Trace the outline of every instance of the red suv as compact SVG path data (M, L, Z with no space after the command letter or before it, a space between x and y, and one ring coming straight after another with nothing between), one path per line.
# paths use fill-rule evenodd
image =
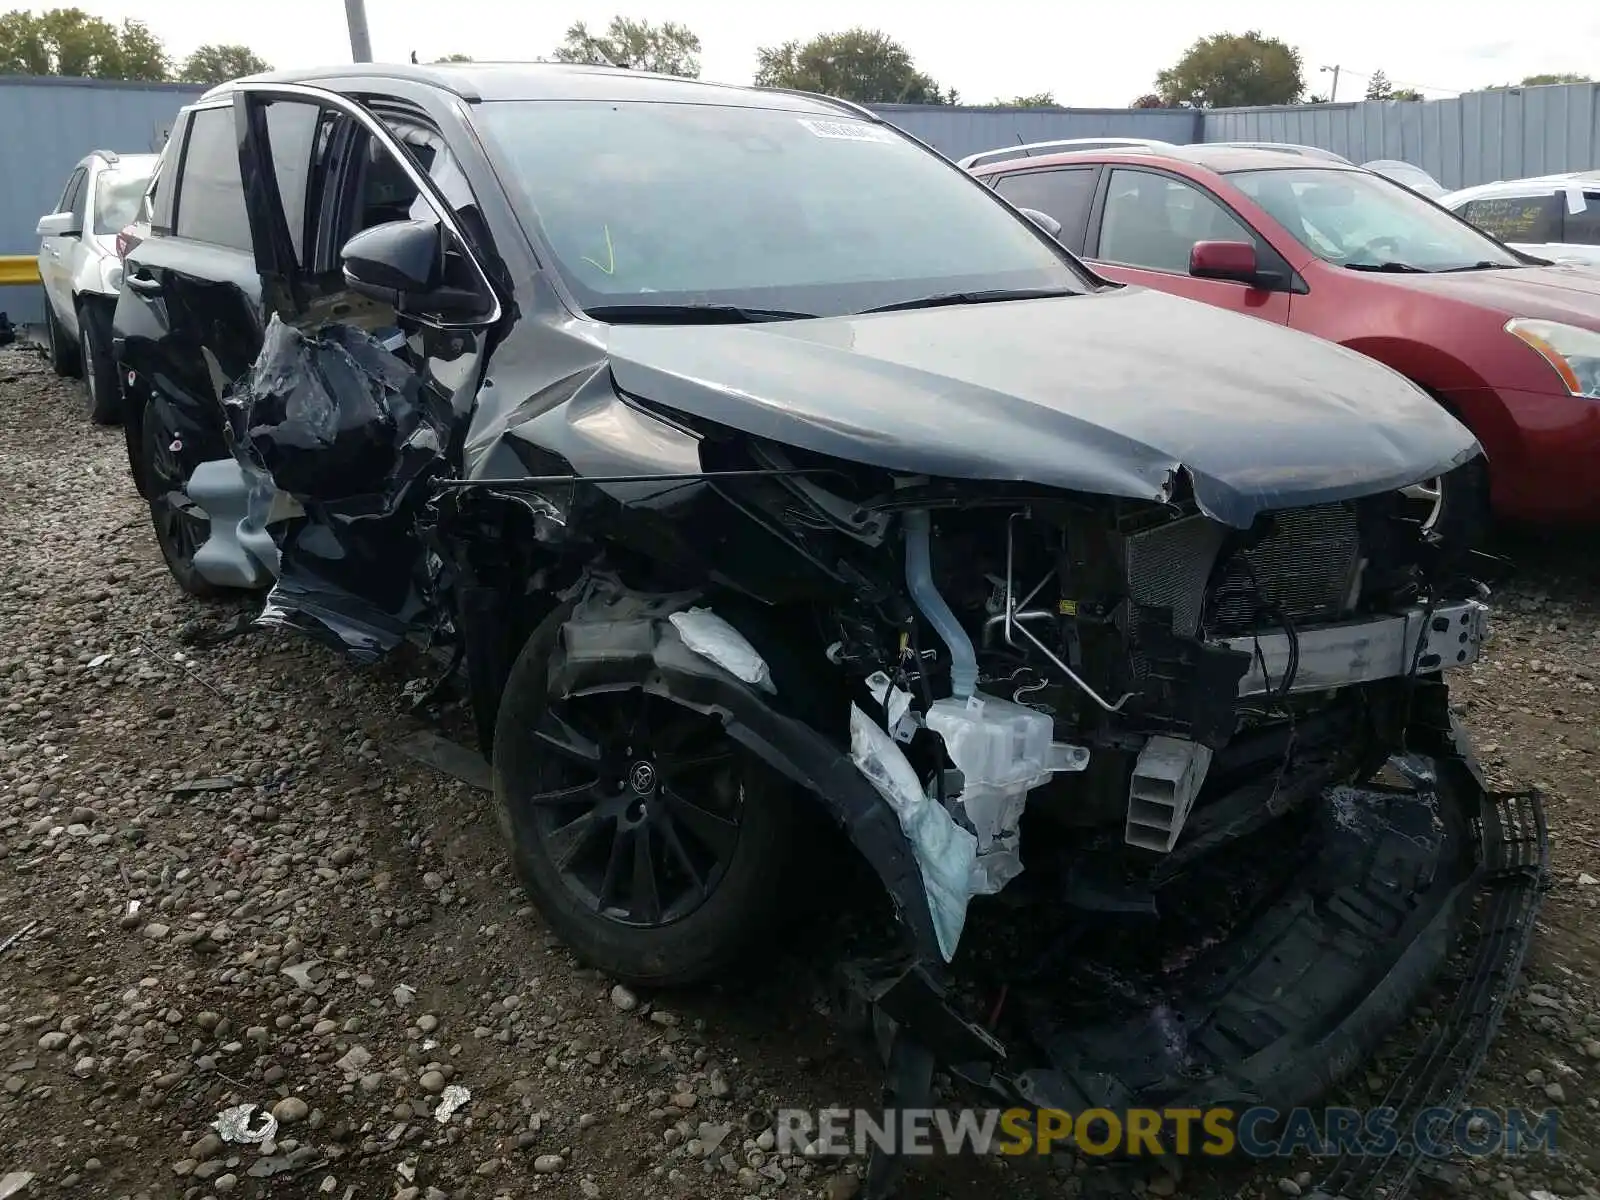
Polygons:
M1487 453L1487 478L1481 461L1445 479L1438 512L1469 520L1492 502L1496 516L1530 522L1600 522L1600 270L1552 265L1512 250L1423 197L1380 176L1354 167L1271 151L1197 145L1157 151L1091 151L984 164L974 173L1014 205L1060 222L1059 239L1110 279L1175 293L1300 329L1374 357L1426 389L1473 430Z

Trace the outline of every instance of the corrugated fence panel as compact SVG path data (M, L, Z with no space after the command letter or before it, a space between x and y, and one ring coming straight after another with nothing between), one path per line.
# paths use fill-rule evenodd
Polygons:
M885 104L869 106L881 116L952 159L1008 145L1069 138L1109 136L1149 138L1185 144L1199 140L1200 113L1182 110L1099 110L1023 109Z
M873 105L882 116L952 158L1007 145L1076 137L1116 136L1160 139L1181 144L1199 141L1272 141L1320 146L1359 162L1394 157L1420 165L1449 189L1528 174L1600 168L1600 85L1577 84L1463 94L1458 98L1421 102L1382 101L1214 110L1017 109L989 107ZM36 219L56 200L72 166L92 148L133 152L159 148L178 108L203 91L192 86L0 76L0 255L36 252ZM0 288L0 306L21 322L39 318L37 288Z
M182 85L118 83L75 79L40 79L0 76L0 255L37 253L36 222L57 200L74 165L91 150L104 149L129 153L159 150L180 107L205 89ZM0 306L17 322L38 320L42 314L37 287L0 288Z

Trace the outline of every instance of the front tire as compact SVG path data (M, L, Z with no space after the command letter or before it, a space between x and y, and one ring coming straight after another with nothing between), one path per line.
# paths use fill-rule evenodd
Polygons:
M497 720L493 757L495 790L502 822L521 881L550 926L584 961L626 982L648 986L682 985L704 979L735 960L778 920L799 824L794 789L730 739L718 720L637 688L580 697L551 696L549 680L571 604L563 604L550 614L527 641L506 683Z
M194 565L194 556L209 534L209 520L181 507L187 476L172 446L177 435L164 424L156 399L152 397L146 404L140 426L140 480L149 506L156 538L169 571L182 590L193 597L205 599L219 596L224 591L200 576Z
M87 301L79 307L79 351L83 377L88 398L89 417L95 424L115 425L121 418L121 392L119 370L111 351L110 315L103 302Z
M1404 489L1404 493L1414 508L1424 533L1437 534L1446 547L1457 552L1477 550L1487 541L1492 523L1489 476L1486 462L1481 454L1444 475Z

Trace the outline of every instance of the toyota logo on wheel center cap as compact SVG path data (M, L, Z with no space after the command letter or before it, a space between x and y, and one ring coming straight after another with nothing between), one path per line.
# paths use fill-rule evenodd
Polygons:
M646 795L654 791L656 783L656 771L652 764L640 760L630 768L629 779L631 790L637 794Z

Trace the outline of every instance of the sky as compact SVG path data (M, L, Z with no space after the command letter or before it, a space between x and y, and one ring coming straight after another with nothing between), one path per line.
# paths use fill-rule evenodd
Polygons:
M1504 4L1473 0L1146 0L1141 3L1085 3L1080 0L989 0L972 8L909 0L806 0L805 4L749 3L736 0L365 0L374 59L404 62L414 50L423 61L456 52L484 60L546 57L575 19L601 30L613 15L684 23L702 38L702 79L747 84L756 70L756 48L860 25L880 29L907 47L919 68L972 104L1049 90L1061 105L1120 108L1151 88L1156 72L1173 63L1196 38L1218 32L1259 31L1299 48L1309 91L1327 95L1332 76L1321 67L1341 66L1337 99L1359 99L1369 74L1381 69L1396 87L1415 87L1431 99L1553 71L1600 75L1600 6L1585 0L1553 0L1536 35L1524 21L1509 22ZM244 43L279 69L350 61L343 0L61 0L113 21L142 19L178 59L202 43Z

